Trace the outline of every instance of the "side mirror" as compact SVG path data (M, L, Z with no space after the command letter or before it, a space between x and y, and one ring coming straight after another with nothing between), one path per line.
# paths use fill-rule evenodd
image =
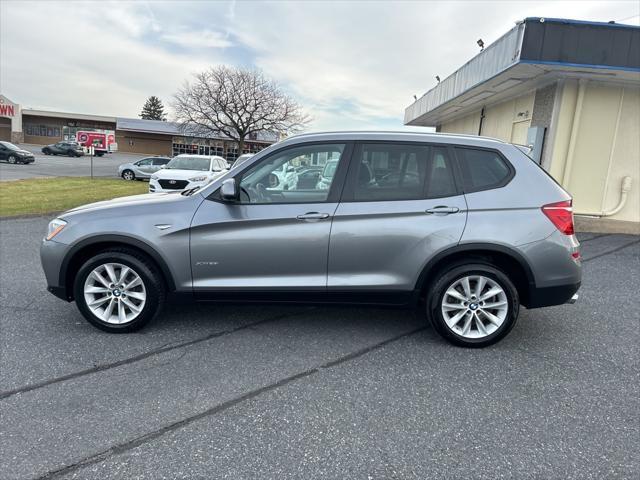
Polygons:
M295 170L296 169L292 166L288 166L286 170L287 173L294 172Z
M239 198L239 192L237 184L235 178L224 179L220 188L220 195L223 201L237 201Z
M268 177L268 180L269 188L276 188L279 184L280 182L278 176L272 173L270 173Z

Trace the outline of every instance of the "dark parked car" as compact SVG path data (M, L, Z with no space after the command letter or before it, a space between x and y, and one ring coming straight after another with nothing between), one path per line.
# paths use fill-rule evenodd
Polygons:
M21 149L15 145L9 142L4 141L0 141L0 160L4 160L12 164L21 163L25 164L34 162L35 158L33 154L27 150Z
M62 141L55 144L48 145L42 148L42 152L46 155L64 155L74 157L84 156L84 151L82 146L76 142L68 141Z

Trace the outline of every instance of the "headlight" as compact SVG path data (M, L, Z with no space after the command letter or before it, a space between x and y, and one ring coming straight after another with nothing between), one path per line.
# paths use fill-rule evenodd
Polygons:
M48 230L46 240L50 240L54 238L57 234L61 232L67 224L67 222L61 219L57 218L50 222L48 226Z
M208 177L206 176L196 176L198 177L193 177L188 180L191 182L198 182L207 180Z

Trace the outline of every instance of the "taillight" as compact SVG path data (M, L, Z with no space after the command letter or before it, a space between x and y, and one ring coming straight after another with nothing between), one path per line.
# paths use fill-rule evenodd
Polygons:
M572 204L572 200L568 200L545 205L542 207L542 211L561 232L566 235L574 235L574 225Z

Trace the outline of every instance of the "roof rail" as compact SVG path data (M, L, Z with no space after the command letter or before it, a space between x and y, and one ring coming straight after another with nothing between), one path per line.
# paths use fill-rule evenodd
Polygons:
M302 133L290 136L285 139L297 138L310 136L314 136L338 134L387 134L414 135L437 136L450 137L471 138L475 138L494 141L500 143L509 143L494 137L482 136L470 134L439 132L427 132L394 130L344 130L342 131L323 131Z

